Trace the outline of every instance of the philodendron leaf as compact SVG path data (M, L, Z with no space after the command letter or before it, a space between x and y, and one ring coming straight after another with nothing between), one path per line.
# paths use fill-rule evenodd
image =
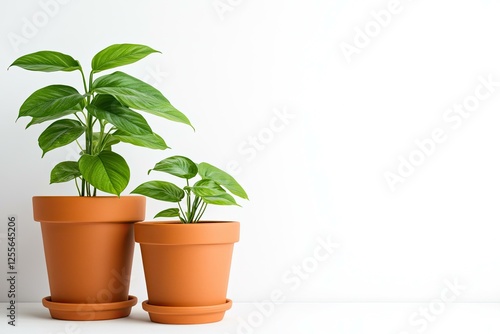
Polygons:
M69 181L81 176L81 171L80 173L78 162L74 161L65 161L58 164L52 169L50 177L50 184L55 183L61 183Z
M108 135L105 140L102 147L103 150L111 150L113 145L120 143L120 141L119 139L112 136L113 135ZM94 141L97 142L98 142L101 135L100 133L94 133Z
M145 45L131 44L116 44L108 47L97 53L92 60L92 69L94 73L113 68L133 63L149 55L149 54L159 52Z
M179 202L183 199L184 195L184 191L180 188L174 184L169 182L163 181L149 181L142 184L135 189L131 193L138 194L153 198L158 200L170 202Z
M204 179L208 179L214 181L218 184L224 187L228 190L235 195L240 197L244 199L248 199L248 196L245 191L241 186L232 176L218 168L207 163L203 163L198 164L198 169L200 176Z
M123 105L135 109L140 110L174 121L183 123L191 126L190 122L186 116L170 104L160 91L148 84L140 80L122 72L117 71L111 74L103 76L95 80L92 93L108 94L113 96Z
M193 161L188 158L181 156L172 156L161 161L156 164L152 170L158 171L165 172L170 174L181 178L190 179L197 175L198 169L196 165ZM149 174L151 170L147 173Z
M77 113L78 112L82 110L74 110L70 109L65 111L58 114L53 115L44 117L33 117L26 127L27 128L33 125L42 123L48 121L57 119L68 115Z
M177 208L171 208L162 211L155 215L154 218L164 217L165 218L178 217L179 215L179 209Z
M84 96L80 95L78 91L73 87L62 85L52 85L40 89L36 91L30 96L26 100L21 106L18 117L30 116L36 118L44 117L61 116L65 114L69 109L73 109L84 100Z
M30 71L52 72L59 71L68 71L66 72L77 70L81 68L79 62L69 55L54 51L40 51L22 56L14 61L10 67L17 66Z
M113 137L123 142L138 146L145 147L153 149L157 149L164 150L168 147L162 138L158 135L154 133L153 134L137 135L130 134L123 131L118 130L113 133Z
M121 106L112 96L108 95L99 100L100 95L98 95L91 104L86 107L92 115L99 119L104 120L114 125L118 129L133 135L140 135L153 134L152 130L143 116L136 112L126 107ZM109 103L102 100L113 100L117 103Z
M202 197L203 201L209 204L222 205L235 205L239 206L231 195L227 193L226 193L215 196L208 196Z
M194 184L194 185L191 189L195 195L204 198L202 197L216 196L227 193L221 186L214 181L206 179L202 179Z
M103 151L94 156L86 154L82 155L78 164L83 177L93 186L98 189L105 192L118 195L125 189L128 184L130 177L130 170L124 158L118 154L111 151Z
M38 141L39 145L43 152L43 156L49 151L59 147L64 146L74 141L80 137L84 132L85 128L79 121L66 119L56 121L47 127L47 128L39 137Z

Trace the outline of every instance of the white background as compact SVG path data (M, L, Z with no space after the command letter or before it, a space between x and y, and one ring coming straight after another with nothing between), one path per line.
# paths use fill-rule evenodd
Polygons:
M458 127L442 118L448 109L474 95L482 77L500 82L499 0L461 1L400 0L399 9L382 28L370 13L387 9L391 1L192 0L188 1L143 0L139 1L30 0L3 2L0 12L1 171L0 217L5 223L7 215L16 214L19 221L19 301L37 301L49 294L39 224L32 220L31 199L32 195L75 195L72 183L48 186L49 171L58 162L72 157L76 152L63 148L50 152L42 159L36 140L46 125L34 126L25 131L26 119L15 122L20 105L34 90L57 82L81 87L78 73L36 73L8 67L20 55L46 49L73 55L88 70L92 55L113 43L141 43L162 51L123 69L155 86L192 120L196 133L183 125L150 118L153 127L173 149L162 152L122 145L119 151L129 160L133 178L125 194L148 178L145 172L161 159L174 154L187 155L197 162L206 161L227 170L235 160L239 167L233 174L248 191L251 201L241 201L242 208L213 207L206 211L206 219L237 220L242 223L241 240L235 247L229 297L238 302L264 301L276 289L283 291L288 301L431 301L446 287L444 280L456 280L466 287L459 301L500 301L499 187L500 89L498 85ZM434 129L443 129L446 138L392 192L384 173L397 173L400 156L407 160L418 148L415 142L430 138ZM139 253L137 246L130 293L142 300L147 298ZM326 261L316 262L311 258L321 239L330 237L341 245ZM372 28L370 40L347 58L340 47L360 41L359 29ZM163 208L162 203L148 200L148 220ZM2 265L6 263L4 223L0 229ZM304 264L310 273L300 276L289 270ZM290 115L286 122L275 119L277 113ZM6 282L1 279L0 288L5 292ZM256 136L258 149L251 146ZM218 10L213 4L227 4Z

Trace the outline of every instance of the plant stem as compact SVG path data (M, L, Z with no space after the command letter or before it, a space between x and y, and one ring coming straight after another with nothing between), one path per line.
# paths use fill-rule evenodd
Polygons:
M186 184L187 190L184 191L186 191L187 211L187 217L189 223L191 212L192 212L191 201L191 192L189 189L189 181L190 180L186 179Z
M91 114L89 112L86 118L87 124L86 122L86 127L85 138L86 136L85 145L85 153L91 155L93 154L93 130L94 120ZM91 95L90 93L92 88L93 74L91 71L89 79L89 86L87 90L87 85L85 81L85 77L82 72L82 76L84 81L85 90L87 95L87 105L91 104ZM89 183L82 177L82 189L85 185L87 189L87 196L92 196L91 191L91 187ZM83 190L83 196L85 193ZM95 190L94 195L95 197Z
M78 185L78 183L77 178L73 179L75 180L75 184L78 191L79 196L82 196L82 193Z
M195 217L194 223L196 223L200 220L204 213L208 205L206 202L203 202L202 207L199 213L196 218Z
M178 204L182 217L180 215L179 217L183 223L187 223L188 222L186 218L186 216L182 208L182 207L178 201Z

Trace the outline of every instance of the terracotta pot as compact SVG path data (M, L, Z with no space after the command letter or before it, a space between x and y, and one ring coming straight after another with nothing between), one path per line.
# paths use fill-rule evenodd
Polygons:
M226 310L230 308L232 304L231 300L226 299L233 247L234 243L239 240L239 222L200 222L195 224L144 222L135 224L135 240L140 243L147 288L148 300L143 302L143 307L149 314L151 321L160 323L181 324L192 324L214 322L222 320Z
M140 196L123 196L119 197L33 197L34 220L41 223L42 234L51 296L43 299L43 305L48 308L53 318L65 320L100 320L127 317L138 299L128 294L134 246L133 231L133 223L143 220L145 215L145 198Z

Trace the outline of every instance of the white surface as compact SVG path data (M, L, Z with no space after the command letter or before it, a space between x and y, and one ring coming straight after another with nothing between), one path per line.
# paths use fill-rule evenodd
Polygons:
M433 320L426 322L425 327L422 320L416 325L412 325L408 319L426 304L408 303L290 303L277 305L272 313L264 317L255 316L257 308L251 304L236 303L221 322L201 325L163 325L150 322L147 314L137 304L128 318L104 321L88 322L70 322L51 319L47 310L39 303L26 303L19 305L18 323L15 329L5 323L0 324L1 333L49 333L53 334L118 333L171 333L188 334L192 333L217 334L274 334L278 333L301 334L307 333L322 334L401 334L426 333L467 333L496 334L500 332L500 323L498 319L499 303L458 303L449 305L442 314L435 316ZM249 326L249 322L259 326Z
M481 75L500 81L500 45L498 41L500 0L400 0L402 10L347 63L339 45L354 42L356 31L375 21L371 13L387 9L391 0L189 0L25 0L0 3L0 89L2 100L0 119L1 182L0 199L0 269L5 267L4 219L11 213L19 216L19 301L37 301L49 294L39 224L32 222L31 197L35 195L75 194L72 184L48 186L49 172L55 163L74 156L75 152L67 149L53 150L42 159L36 138L45 126L35 126L25 131L26 119L14 123L21 103L36 89L56 82L81 87L78 73L35 73L7 67L20 55L48 48L74 55L87 70L92 56L110 43L145 43L163 52L121 69L154 85L191 119L197 130L194 134L188 127L150 118L152 126L173 149L166 152L146 150L124 145L119 149L130 162L133 179L125 193L148 179L147 170L167 155L180 154L225 168L234 160L240 167L235 176L248 191L251 201L242 203L242 208L209 208L206 219L240 220L242 224L241 240L235 247L229 295L237 302L265 300L274 288L283 290L290 301L423 301L432 299L443 288L443 280L457 278L468 287L459 301L500 301L500 149L500 87L457 127L443 119L446 111L475 92ZM429 138L437 127L444 130L448 139L437 146L430 157L392 193L384 178L384 172L397 170L400 156L407 158L417 147L414 141ZM320 237L330 236L342 246L303 278L290 273L291 267L309 264ZM9 40L12 34L22 35L30 21L43 19L48 3L59 3L47 20L16 48ZM142 269L136 252L131 293L145 296ZM148 219L163 208L163 204L148 200ZM221 19L213 4L231 4ZM6 280L0 280L0 300L6 301ZM291 118L279 123L275 111L291 113ZM260 136L265 142L252 149L252 137Z

